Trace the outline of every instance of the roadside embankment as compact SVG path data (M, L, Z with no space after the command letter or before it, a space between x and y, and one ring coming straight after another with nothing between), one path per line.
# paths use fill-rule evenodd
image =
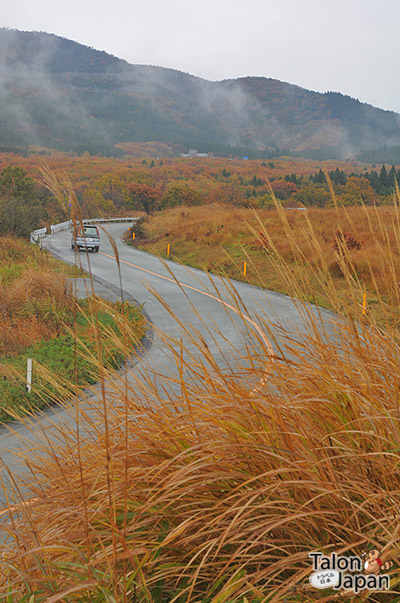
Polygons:
M106 370L120 366L128 354L139 342L145 333L144 319L138 307L118 300L116 295L99 283L80 277L76 282L74 277L84 274L74 266L68 266L50 256L47 252L17 239L1 238L0 243L3 259L0 275L0 296L2 320L0 330L0 423L16 418L63 399L78 389L98 381L101 368L99 358ZM32 374L31 385L27 381L27 359L32 359Z

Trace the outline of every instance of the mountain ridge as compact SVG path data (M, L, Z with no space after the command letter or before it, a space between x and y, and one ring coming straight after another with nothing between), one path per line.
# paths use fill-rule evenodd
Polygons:
M118 153L117 145L124 143L158 141L187 148L219 152L223 149L248 149L260 152L278 148L294 152L333 150L343 157L385 145L400 146L400 115L392 111L378 108L338 92L317 92L271 78L250 76L213 82L178 70L151 65L136 65L107 53L46 32L24 32L2 28L0 36L0 148L12 145L26 147L37 145L68 151L108 154Z

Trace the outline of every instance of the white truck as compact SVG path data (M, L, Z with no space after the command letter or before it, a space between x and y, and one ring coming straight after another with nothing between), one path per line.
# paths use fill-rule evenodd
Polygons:
M91 250L98 253L100 246L100 234L97 225L93 224L85 224L83 227L79 225L75 233L73 230L71 241L71 247L74 251L75 248L79 250Z

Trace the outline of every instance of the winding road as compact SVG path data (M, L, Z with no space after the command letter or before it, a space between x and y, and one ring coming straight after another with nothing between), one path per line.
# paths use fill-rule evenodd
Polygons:
M304 332L306 327L300 313L293 302L286 296L254 287L241 282L234 282L235 289L240 299L240 304L230 290L218 277L168 261L164 263L151 254L129 247L122 242L121 237L127 228L126 224L114 224L106 227L117 247L120 261L123 291L142 305L153 327L151 341L145 353L130 369L132 379L147 379L150 373L154 380L177 376L176 360L160 332L182 342L189 354L197 352L185 329L196 331L205 341L212 356L223 369L234 374L239 365L243 370L243 358L248 344L263 346L272 357L278 341L279 327L273 339L264 332L263 321L267 319L296 333ZM42 438L52 438L54 430L62 431L63 421L71 423L71 414L59 407L56 412L50 410L39 414L36 420L37 428L33 431L18 423L0 428L0 456L3 463L1 472L4 482L9 483L9 474L16 483L8 485L11 490L22 487L26 467L19 461L20 449L35 449ZM116 291L120 291L120 276L112 245L103 232L100 253L79 254L83 268L90 269L94 279ZM52 235L46 239L46 245L50 252L67 262L74 263L76 258L70 244L71 233L67 230ZM314 314L325 321L331 314L313 307ZM8 503L2 493L0 499L0 510ZM178 320L171 315L166 305L172 309ZM169 387L176 387L171 378ZM255 388L255 384L249 383L249 387Z

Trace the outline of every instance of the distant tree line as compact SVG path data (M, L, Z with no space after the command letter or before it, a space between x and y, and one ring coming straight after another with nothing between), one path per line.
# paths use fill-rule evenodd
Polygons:
M384 163L379 173L373 169L370 172L366 171L361 174L352 172L349 177L362 177L369 181L372 188L377 195L384 196L388 195L394 192L395 186L395 182L400 183L400 168L397 172L394 164L388 172ZM334 184L346 185L348 179L344 171L340 170L337 167L336 170L329 172L329 177ZM310 176L310 180L316 184L326 184L326 178L325 173L321 170L315 174ZM299 182L294 173L290 178L290 181ZM286 175L284 179L288 179Z
M71 172L78 200L86 217L120 215L140 210L148 214L178 206L189 206L214 203L261 208L275 207L275 196L284 206L329 207L334 203L325 173L322 169L310 174L310 166L300 160L293 165L291 172L285 173L289 161L272 160L255 162L218 160L190 161L169 158L165 160L143 156L125 163L106 159L83 161L75 164ZM49 191L37 180L33 178L21 167L9 165L0 172L0 234L10 234L18 236L28 236L30 231L50 223L64 220L68 217ZM389 170L384 163L381 167L357 173L345 173L346 166L342 165L328 172L339 205L379 204L393 204L396 181L400 184L400 171L393 165ZM36 175L38 160L32 157L31 173Z
M288 204L321 207L329 206L333 203L332 195L327 182L326 172L321 169L319 171L308 176L301 174L291 173L279 178L269 177L269 185L256 173L252 178L248 180L245 192L245 198L249 204L261 207L273 207L274 203L269 187L271 187L276 198ZM352 172L349 176L339 167L328 172L329 178L333 186L338 202L343 205L374 204L392 203L396 182L400 185L400 169L396 170L395 165L388 171L384 163L379 170L374 169L360 173ZM239 176L238 181L242 185L246 184L243 178ZM260 165L266 167L266 163Z

